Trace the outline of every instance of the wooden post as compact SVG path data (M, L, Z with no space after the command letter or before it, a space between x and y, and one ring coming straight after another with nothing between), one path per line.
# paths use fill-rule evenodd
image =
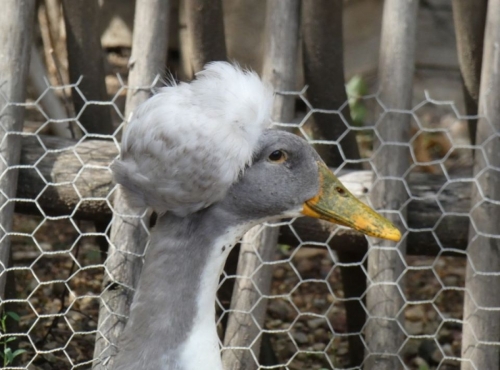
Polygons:
M463 81L464 98L467 115L476 116L478 112L478 106L480 83L481 68L483 52L483 45L486 15L487 0L477 0L472 2L468 0L452 0L454 22L459 63ZM476 131L477 119L468 119L470 141L474 145L476 137Z
M237 270L238 279L235 284L231 304L231 312L229 317L224 340L224 347L248 348L244 350L234 350L230 349L223 351L222 358L225 370L250 370L257 369L259 364L255 363L254 357L259 358L261 339L258 329L264 327L267 302L262 296L269 295L272 281L272 266L267 265L261 266L263 261L271 261L273 257L277 243L279 231L279 227L267 227L257 226L248 232L242 239ZM266 12L266 30L267 38L262 80L273 85L276 91L289 91L294 89L296 83L300 4L299 0L290 0L285 2L275 1L268 1ZM278 122L291 122L294 115L294 96L281 95L277 93L273 109L273 121Z
M114 212L110 238L111 242L105 264L108 272L103 281L104 290L101 296L102 301L99 314L98 331L94 353L94 358L102 361L95 361L94 369L112 368L113 356L116 352L116 345L120 335L126 323L133 297L134 290L137 285L142 267L142 258L148 237L148 226L147 217L142 217L145 210L138 210L129 208L123 197L120 187L113 201ZM152 87L157 76L162 73L165 67L167 54L170 1L162 0L137 0L135 12L133 41L131 58L129 64L130 69L125 114L127 121L136 107L151 96Z
M461 370L478 369L498 369L500 365L500 293L498 287L500 283L500 195L500 141L498 135L500 130L500 0L489 0L488 4L479 100L479 117L476 141L482 152L475 155L474 174L478 187L473 187L472 195L471 226L469 232L468 261L466 271L462 356L465 361L461 364Z
M221 61L227 59L225 40L223 16L222 4L221 0L185 0L185 6L186 18L189 35L187 39L191 42L190 53L192 57L192 66L195 73L201 70L206 63L213 61Z
M35 0L5 0L2 4L2 8L0 12L0 149L0 189L3 193L0 197L0 203L2 207L0 211L1 238L0 247L0 302L5 298L4 291L6 280L10 249L10 238L6 236L6 232L11 232L14 208L14 203L8 200L15 198L18 179L18 170L8 168L19 164L21 149L21 136L17 133L22 132L25 109L23 105L15 105L25 103L27 82L30 59L30 54L34 22Z
M333 110L339 109L348 101L345 86L343 55L343 0L306 0L302 3L303 11L303 40L304 72L306 83L309 87L307 93L308 99L314 108ZM350 301L346 319L349 332L359 332L364 325L366 316L361 297L366 288L366 276L361 266L347 268L341 267L343 279L343 286L346 297L360 299ZM336 114L315 113L313 117L318 136L327 140L336 140L344 134L347 128L341 117ZM349 131L345 137L339 142L346 160L359 160L360 156L355 131ZM338 146L331 145L327 147L316 145L316 148L327 164L333 167L338 167L344 162ZM349 348L350 366L359 366L363 360L363 351L359 351L364 347L361 337L353 335L349 337ZM340 263L353 263L354 254L360 257L359 263L362 259L362 255L347 253L338 253ZM349 107L345 107L341 112L348 124L352 124ZM346 163L347 168L361 168L361 163Z
M104 61L99 32L99 8L97 0L62 0L66 33L66 37L70 80L73 84L79 81L78 90L82 93L84 98L74 88L72 96L73 103L78 120L88 133L109 135L113 133L110 107L106 105L89 104L85 102L94 101L104 102L108 100L105 83Z
M309 101L314 109L338 110L347 102L343 61L342 15L343 7L343 0L304 0L302 4L303 52L305 81L308 86L307 95ZM319 137L326 140L338 140L348 129L340 116L336 114L317 113L313 115L316 129ZM347 160L358 160L360 156L354 130L350 131L341 141L341 148ZM340 166L344 161L337 146L329 145L326 149L316 145L316 148L328 165L335 167ZM351 122L349 110L347 106L342 112L347 122ZM360 168L360 163L351 163L346 167L355 168Z
M344 298L351 300L344 302L346 313L346 319L348 338L350 367L360 366L364 359L364 354L365 346L362 339L362 330L366 322L366 312L363 304L365 291L367 287L365 270L362 262L367 249L361 246L367 242L362 240L351 241L347 250L338 250L337 254L340 265L340 270L344 294ZM330 245L335 248L333 240ZM346 267L344 264L350 264Z
M300 0L290 0L292 1L282 2L268 1L266 12L266 40L263 67L262 78L266 83L270 83L274 88L277 93L275 99L272 117L274 121L290 123L294 117L295 111L295 96L279 94L281 92L294 90L296 87L299 30L300 20Z
M376 176L371 198L374 209L396 210L399 214L392 213L385 215L404 231L401 217L406 218L406 213L402 208L408 198L403 176L409 168L410 115L390 111L411 109L413 86L418 0L386 0L384 6L379 67L379 98L385 108L376 127L382 142L376 144L373 161ZM378 240L373 242L368 258L369 285L366 297L367 308L369 317L366 328L367 357L364 365L366 370L399 369L404 368L397 354L405 339L404 334L397 321L397 315L405 302L400 292L402 286L400 278L405 268L406 241L404 238L399 244ZM400 178L396 180L383 179L390 176Z

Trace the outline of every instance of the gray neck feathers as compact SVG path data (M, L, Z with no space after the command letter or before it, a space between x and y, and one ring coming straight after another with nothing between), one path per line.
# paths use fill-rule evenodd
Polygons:
M161 218L151 233L151 242L148 248L138 288L135 294L128 322L118 344L119 352L115 358L114 369L126 370L130 369L159 370L192 370L183 366L180 356L181 346L189 339L199 310L200 297L207 288L207 283L201 280L207 266L218 270L222 267L231 245L218 245L221 239L231 241L226 244L233 244L252 224L236 218L223 209L224 205L220 203L183 219L168 213ZM213 293L205 293L214 296L204 300L208 314L213 313L215 302L215 287ZM219 271L214 271L212 279L216 287ZM227 233L233 234L224 238Z

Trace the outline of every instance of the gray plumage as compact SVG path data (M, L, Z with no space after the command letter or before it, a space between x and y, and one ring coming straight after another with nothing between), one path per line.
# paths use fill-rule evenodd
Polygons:
M115 359L114 369L132 370L222 370L218 349L211 347L211 352L201 345L191 345L199 340L211 343L216 340L214 303L219 273L231 246L251 227L261 222L285 216L298 217L303 203L314 196L319 191L318 166L319 155L302 139L286 132L268 129L261 136L255 150L252 163L229 189L223 199L207 208L184 217L169 213L161 217L151 235L151 243L131 310L130 317L118 346L120 351ZM287 156L286 161L277 164L268 158L275 150L282 150ZM211 327L207 329L199 322L205 322L203 318L211 322ZM202 299L207 293L208 300Z

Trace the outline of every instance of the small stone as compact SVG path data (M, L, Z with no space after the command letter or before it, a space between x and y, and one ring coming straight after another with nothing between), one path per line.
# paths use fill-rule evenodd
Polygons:
M454 356L453 350L451 344L447 343L446 343L442 345L442 349L445 355L448 356ZM441 356L442 357L441 351L439 351Z
M438 315L438 313L433 309L426 311L427 320L431 321L435 321L437 319Z
M315 351L323 351L326 347L327 346L323 343L320 342L313 344L312 349Z
M413 360L414 365L418 366L419 369L429 369L429 366L427 362L422 358L417 356Z
M327 305L327 300L323 298L316 298L313 300L313 304L315 308L322 308Z
M322 328L315 329L313 333L316 341L326 341L330 339L326 330Z
M285 271L283 268L276 268L273 274L274 278L277 279L282 279L285 275L286 272Z
M293 315L294 311L291 305L281 300L271 300L271 303L269 304L268 311L275 317L277 317L281 319L285 319L289 318Z
M308 338L306 334L302 332L296 332L292 333L292 336L297 343L300 344L306 344L309 342Z
M422 322L417 321L417 322L410 321L406 321L405 324L405 328L408 333L408 334L413 335L422 334L424 326L424 323Z
M51 342L45 343L47 344L43 347L48 350L52 350L60 347L61 345L58 343L54 341L55 342Z
M307 321L307 326L312 330L316 329L325 324L325 319L321 318L316 318Z
M347 355L348 351L348 347L345 345L341 345L337 348L336 352L338 356L340 356Z
M43 251L50 251L54 248L52 248L52 244L45 242L39 242L39 245Z
M309 272L310 271L315 267L313 262L309 259L302 259L298 261L296 266L298 271L301 273Z
M459 282L459 277L454 275L448 275L447 277L446 275L443 279L444 286L449 287L457 287L460 285Z
M424 307L420 305L415 305L417 306L412 306L408 307L405 311L405 317L407 320L414 321L421 321L425 314Z
M272 329L279 328L283 322L282 320L278 319L274 320L271 320L266 323L267 327Z
M432 354L431 359L436 363L440 363L444 357L443 354L440 349L436 349ZM453 354L446 354L449 356L453 356ZM450 345L450 349L451 351L451 347Z
M296 295L291 299L293 299L293 303L298 307L302 307L304 304L304 299L300 296Z
M421 341L413 339L408 341L407 341L403 348L402 352L401 352L403 356L408 357L413 357L417 355L420 347L421 345Z

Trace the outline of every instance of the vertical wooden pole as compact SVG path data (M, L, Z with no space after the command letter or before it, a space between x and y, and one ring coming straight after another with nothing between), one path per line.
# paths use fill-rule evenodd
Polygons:
M8 201L16 196L18 170L8 168L19 164L21 148L21 136L15 133L22 132L25 110L24 106L16 105L25 103L27 82L35 12L35 0L4 0L2 4L2 8L0 12L0 155L0 203L1 207L0 212L0 302L5 298L4 294L10 249L10 238L5 235L12 229L12 224L14 208L14 203Z
M303 53L305 82L308 86L307 95L309 101L315 109L337 110L341 108L347 101L344 72L343 57L343 41L342 22L343 0L303 0L302 5ZM347 128L340 116L336 114L315 113L313 117L318 134L322 138L328 140L337 140L346 132ZM341 148L347 160L356 160L360 158L359 151L354 130L350 131L341 141ZM327 150L316 147L329 166L338 167L344 162L338 146L329 145ZM348 122L351 122L348 106L342 113ZM360 163L351 163L346 166L353 168L360 168Z
M259 368L253 357L259 358L261 337L253 343L254 339L259 336L259 328L263 328L268 301L261 296L270 294L272 275L272 266L261 266L262 261L271 261L274 254L279 232L279 227L261 229L263 226L257 226L248 232L242 239L238 265L236 273L239 277L235 284L231 308L237 312L231 312L229 317L224 340L224 347L230 347L249 348L244 350L227 350L223 352L222 359L225 370L253 370ZM276 91L289 91L295 88L297 72L297 61L300 11L300 0L290 0L286 1L268 1L266 12L266 32L267 36L262 80L272 84ZM294 114L294 96L277 94L274 104L272 119L277 122L291 122Z
M481 149L481 153L476 153L474 165L474 176L478 187L473 187L472 197L471 226L469 232L468 261L466 271L462 356L465 361L461 364L461 370L478 369L500 369L500 290L500 210L500 141L499 137L500 123L500 0L489 0L488 4L479 100L479 118L477 130L476 143Z
M362 338L362 330L366 322L366 313L363 303L363 297L367 288L365 271L362 265L364 254L355 251L362 249L351 239L352 251L341 250L337 251L338 260L343 264L353 264L349 266L341 266L340 269L344 294L344 298L351 299L344 303L346 314L346 321L348 333L350 334L348 338L350 367L360 366L364 359L364 353L365 347ZM366 240L358 241L359 244L366 243Z
M206 63L213 61L222 61L227 59L222 4L221 0L184 0L187 24L189 34L188 39L191 43L192 66L195 73L201 70Z
M347 102L347 96L345 86L343 44L343 0L304 0L302 4L303 20L303 40L304 72L306 83L309 87L307 93L308 98L314 108L334 110L339 108ZM343 287L346 297L359 298L348 302L347 323L349 332L359 332L364 325L365 311L361 301L361 297L366 287L366 276L361 266L347 268L341 267L343 279ZM317 113L314 115L315 127L319 136L327 140L336 140L344 134L347 128L340 115ZM361 159L354 131L350 131L339 143L346 159L351 160ZM343 164L343 159L338 146L329 146L325 149L321 146L315 146L326 162L330 167L338 167ZM351 366L359 366L363 360L363 351L359 351L364 347L361 337L353 335L349 337L349 353ZM353 263L353 255L344 253L338 253L340 263ZM345 107L342 113L347 122L352 123L349 108ZM348 163L345 167L354 168L361 168L361 163Z
M107 101L103 53L100 41L99 26L99 8L97 0L62 0L63 7L68 55L70 82L75 83L81 78L78 88L84 96L84 98L74 89L72 99L78 120L88 133L109 135L113 133L110 108L108 105L86 104L86 101Z
M459 63L463 81L465 105L467 115L474 116L478 114L478 106L483 48L484 33L486 16L487 0L477 0L472 2L469 0L452 0L454 24L456 36ZM470 141L474 145L476 136L476 130L477 120L471 118L468 122Z
M418 0L386 0L384 6L379 67L379 98L385 108L376 127L378 134L383 141L375 144L373 163L376 177L371 196L371 200L375 209L396 210L400 213L385 215L403 230L403 226L400 217L406 218L406 213L401 209L408 198L403 177L410 165L410 154L408 142L410 138L410 114L393 112L391 110L411 110L412 100L418 4ZM369 284L366 301L369 316L366 328L367 358L365 362L365 369L374 370L399 369L403 367L398 352L404 341L404 334L397 321L397 316L405 301L400 292L401 286L398 282L405 267L406 240L398 244L379 240L375 241L369 251L368 264ZM391 177L400 179L385 179Z
M94 354L94 358L101 361L95 361L94 369L112 368L113 356L117 349L115 346L126 323L129 310L133 297L134 289L137 285L142 267L142 257L148 237L147 218L140 216L145 210L136 210L129 208L119 188L113 200L114 212L110 236L111 242L105 264L108 272L103 282L104 290L101 296L102 300L99 313L98 332ZM129 64L130 68L125 115L127 121L136 107L148 98L151 94L151 88L158 74L162 73L165 67L167 54L169 21L170 1L166 0L137 0L135 12L133 41L131 58Z
M272 117L274 121L281 122L291 122L294 117L295 111L295 96L279 94L280 91L291 91L296 88L297 78L296 80L297 72L298 45L300 26L300 0L293 0L285 2L268 1L266 12L266 43L265 45L262 78L266 83L270 83L278 93L276 94L273 109Z

